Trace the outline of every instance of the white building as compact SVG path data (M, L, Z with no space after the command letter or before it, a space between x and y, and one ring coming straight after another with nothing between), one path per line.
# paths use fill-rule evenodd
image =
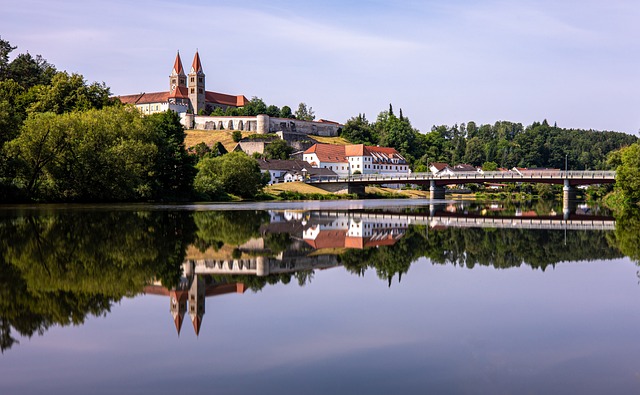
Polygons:
M405 159L394 148L371 146L367 146L363 144L347 145L315 144L303 153L303 160L309 163L314 167L319 168L326 168L332 170L340 176L347 176L357 174L369 174L402 175L410 173L409 166Z

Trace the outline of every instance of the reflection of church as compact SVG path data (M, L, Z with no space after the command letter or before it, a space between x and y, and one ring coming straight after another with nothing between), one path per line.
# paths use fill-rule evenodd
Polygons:
M169 290L160 284L156 284L145 287L144 292L148 294L169 296L170 300L170 310L178 335L180 334L186 312L188 311L190 316L195 333L199 335L203 317L205 313L205 298L232 293L244 293L246 289L245 285L241 283L218 283L206 284L204 276L196 274L192 263L186 261L183 265L183 274L178 285L173 289Z
M406 217L394 215L362 214L353 215L340 212L318 212L308 213L285 211L271 211L269 224L259 230L264 235L285 233L289 235L288 246L283 250L271 251L265 237L251 238L241 245L234 246L226 245L202 251L194 246L188 247L183 265L183 274L178 285L174 289L168 290L158 283L145 287L145 293L150 294L169 296L170 302L170 310L178 335L181 330L185 316L188 311L195 333L199 334L205 309L205 298L213 296L232 293L244 293L247 287L242 283L218 283L211 281L212 277L229 275L262 277L281 274L329 269L340 265L336 252L327 250L334 249L352 248L359 249L394 245L405 234L410 222Z

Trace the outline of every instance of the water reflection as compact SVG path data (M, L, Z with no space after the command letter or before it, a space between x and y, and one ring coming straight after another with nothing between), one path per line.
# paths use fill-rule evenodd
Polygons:
M529 208L496 204L490 205L459 204L363 208L352 210L269 210L219 211L119 210L54 210L2 211L0 221L0 346L3 352L17 342L14 332L27 337L43 333L53 325L81 325L87 317L108 314L112 305L123 298L145 293L167 297L169 313L179 335L188 312L195 334L200 333L207 298L230 293L243 293L249 289L257 291L270 284L297 282L301 287L311 281L315 271L341 266L358 276L371 269L390 286L395 278L399 282L416 260L425 256L432 264L446 264L472 268L477 265L504 268L526 265L543 270L560 262L618 258L626 254L638 260L637 242L640 214L628 213L617 221L598 210L580 207L567 218L550 206Z

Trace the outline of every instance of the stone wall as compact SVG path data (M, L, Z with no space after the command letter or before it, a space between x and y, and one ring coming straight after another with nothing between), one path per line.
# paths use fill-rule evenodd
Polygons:
M279 118L273 118L266 115L261 115L248 117L242 116L214 116L190 115L183 117L183 124L187 129L216 130L232 130L249 131L261 134L270 133L281 132L295 133L308 135L329 136L337 136L341 125L335 123L327 122L303 121L295 119Z

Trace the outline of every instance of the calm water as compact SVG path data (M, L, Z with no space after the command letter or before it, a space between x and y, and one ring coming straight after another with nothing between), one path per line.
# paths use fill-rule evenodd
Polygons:
M259 204L176 206L63 206L5 207L0 209L0 394L211 394L393 394L397 393L472 394L564 394L640 394L640 290L637 257L640 219L614 217L596 208L575 207L568 218L554 205L516 206L497 204L485 206L456 202L431 207L419 201L384 201L356 202L266 203Z

